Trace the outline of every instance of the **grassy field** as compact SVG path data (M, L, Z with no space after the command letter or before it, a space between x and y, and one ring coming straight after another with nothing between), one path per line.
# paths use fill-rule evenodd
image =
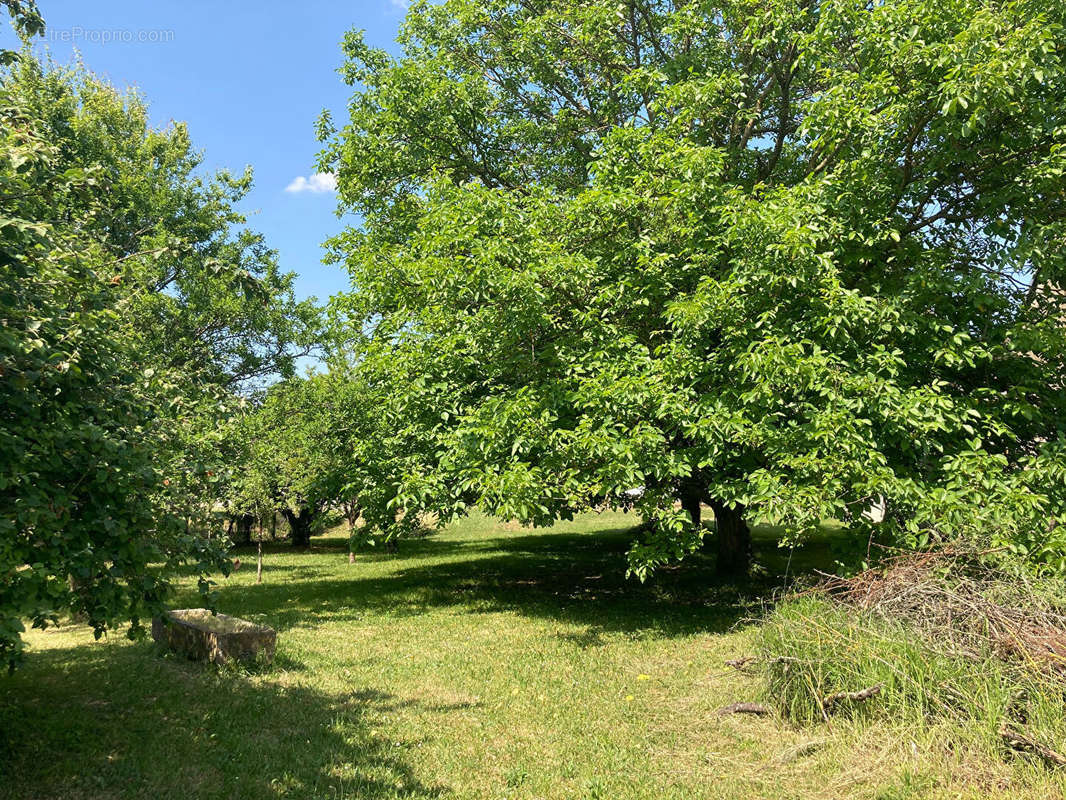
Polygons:
M404 542L400 554L363 553L349 566L343 534L317 538L309 554L271 547L262 585L255 585L254 557L221 585L219 610L274 626L280 634L276 662L271 669L255 672L207 667L159 653L151 642L130 643L119 635L99 643L77 626L31 633L27 664L12 677L0 677L0 798L73 800L84 798L753 798L1060 797L1061 786L1034 769L981 760L947 746L938 731L912 732L848 723L798 729L775 719L715 715L717 707L758 697L758 686L722 663L746 652L774 578L753 586L722 585L700 557L660 573L645 586L623 578L632 518L603 514L542 531L519 530L476 516L424 540ZM758 551L772 573L784 570L786 557L764 535ZM827 556L824 541L789 564L790 569ZM177 604L196 602L190 585Z

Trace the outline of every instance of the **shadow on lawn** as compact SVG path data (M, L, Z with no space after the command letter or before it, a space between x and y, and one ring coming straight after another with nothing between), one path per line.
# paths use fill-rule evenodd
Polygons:
M371 734L373 719L395 708L398 699L382 692L360 692L333 697L310 689L259 685L237 673L217 672L174 657L159 658L140 647L102 646L46 650L31 654L24 669L0 683L0 798L175 798L200 800L279 797L308 798L438 798L444 791L418 784L403 759L405 743L380 740ZM426 706L427 714L451 710Z
M85 646L31 652L24 669L0 683L0 800L19 798L227 798L432 798L446 795L444 789L419 785L406 761L405 743L383 741L372 734L376 719L415 704L425 714L446 713L462 706L429 705L374 690L334 695L307 688L282 687L239 673L219 672L172 657L158 658L146 647ZM472 614L508 611L568 624L558 637L584 649L603 646L611 635L666 637L726 630L742 619L757 616L780 581L772 578L734 583L717 578L711 557L698 553L677 566L661 570L645 584L625 578L626 554L635 533L631 528L580 532L553 530L471 538L434 537L403 542L399 556L360 554L356 564L348 568L344 538L317 542L306 558L289 550L285 566L269 567L263 585L222 585L220 606L229 613L261 619L280 629L417 614L436 608L452 608ZM764 563L784 562L770 531L756 537L757 557ZM829 557L830 546L824 542L794 561L805 568ZM280 648L275 664L280 670L299 671L306 667ZM366 576L366 566L387 561L391 570L384 575Z
M331 571L304 565L286 566L260 585L224 588L222 604L244 614L255 614L279 629L316 626L325 619L344 622L380 615L411 617L439 607L461 607L472 613L509 611L567 622L585 630L563 635L583 648L602 644L602 633L619 632L631 635L679 636L699 632L722 632L741 620L759 615L782 580L772 575L783 570L788 551L778 551L772 531L756 535L756 556L771 566L771 576L730 582L716 575L712 558L700 552L687 558L682 564L663 568L644 584L626 577L626 553L635 535L632 527L581 533L549 531L464 540L430 538L403 542L399 556L360 554L348 578L342 565ZM382 577L361 577L360 564L391 562L395 571ZM806 566L812 555L796 557L794 566ZM815 553L813 560L823 562L825 554ZM316 547L319 553L334 549Z

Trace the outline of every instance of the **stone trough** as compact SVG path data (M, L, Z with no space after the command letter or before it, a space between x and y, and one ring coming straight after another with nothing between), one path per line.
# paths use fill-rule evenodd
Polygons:
M155 641L185 655L191 659L223 664L231 660L271 664L275 652L276 634L275 629L223 614L213 614L209 609L181 609L168 611L163 617L153 619L152 634Z

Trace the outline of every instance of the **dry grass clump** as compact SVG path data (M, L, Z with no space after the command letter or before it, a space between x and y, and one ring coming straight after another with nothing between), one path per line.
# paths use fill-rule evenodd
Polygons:
M757 658L745 666L763 675L767 703L787 717L800 722L828 722L837 717L885 719L918 729L945 722L955 725L959 740L998 753L1024 753L1051 767L1066 765L1066 704L1066 618L1057 605L1058 588L980 553L955 549L933 553L901 555L852 578L830 578L817 588L780 603L759 632Z

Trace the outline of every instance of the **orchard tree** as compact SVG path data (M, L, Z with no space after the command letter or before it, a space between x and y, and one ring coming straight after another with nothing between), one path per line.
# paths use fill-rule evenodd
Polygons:
M99 271L113 261L103 246L84 233L102 208L96 202L92 173L82 170L55 171L59 153L16 108L5 107L0 132L0 193L5 199L5 216L0 219L0 505L0 658L13 667L19 658L24 618L41 627L65 610L83 616L98 633L127 620L135 630L162 606L170 571L191 559L201 573L223 567L219 554L186 530L184 516L175 512L177 488L160 469L156 458L165 452L170 433L166 395L181 390L164 376L138 366L138 355L120 314L121 289Z
M225 171L202 175L202 155L193 148L186 125L177 122L161 130L150 127L146 102L133 91L119 92L78 66L66 68L38 61L27 54L2 77L5 97L31 119L39 135L58 149L53 170L90 169L97 197L104 200L86 232L102 244L113 262L109 279L120 286L130 330L140 337L145 366L180 372L189 387L186 396L200 390L233 394L252 389L276 375L292 375L296 359L311 352L318 339L318 313L312 301L295 302L292 289L294 274L280 271L276 252L267 247L261 234L245 228L246 219L235 207L252 187L251 169L238 176Z
M234 519L260 517L267 512L280 512L289 524L292 544L300 548L309 547L313 524L332 498L332 489L326 473L330 466L327 453L315 436L314 425L320 410L310 403L308 384L297 378L270 386L262 402L237 421L231 432L242 454L232 475L228 500Z
M207 590L206 574L225 567L224 555L200 534L211 527L227 419L240 404L239 394L272 375L292 372L293 359L312 345L318 312L292 298L292 276L283 274L258 235L244 231L235 206L251 179L201 175L184 126L151 129L143 100L105 85L81 69L42 65L26 50L0 74L0 505L0 660L16 663L24 619L42 627L66 611L85 617L98 634L129 621L137 635L144 620L162 609L172 573L189 562Z
M349 477L352 461L353 439L364 432L358 398L347 391L350 385L326 375L311 375L305 379L295 378L275 384L267 390L261 403L242 418L233 430L233 436L244 448L239 473L234 476L230 500L237 516L279 512L285 517L290 526L292 543L296 547L306 547L323 511L332 506L345 505L349 515L355 514L356 497Z
M354 90L343 124L323 116L321 169L337 175L342 206L365 220L330 243L356 287L344 301L365 365L417 362L418 380L394 384L397 406L421 409L408 418L432 442L434 478L494 513L541 525L594 506L626 504L634 487L649 531L631 550L631 569L639 575L700 545L700 501L715 511L720 569L740 571L749 566L751 520L782 525L792 541L830 517L862 530L870 503L886 503L882 534L914 546L938 537L980 535L1064 567L1066 311L1056 287L1066 284L1066 81L1062 5L1036 0L855 0L692 3L675 0L448 0L412 6L394 57L348 35L344 76ZM401 489L400 505L455 503L454 496ZM428 387L437 399L436 415L412 401Z
M428 528L441 526L465 512L473 493L463 492L441 463L449 454L440 443L458 412L446 383L435 380L432 365L423 361L424 351L400 345L379 348L360 331L348 344L346 354L357 353L354 361L335 355L331 361L334 376L344 376L349 394L356 400L348 405L361 411L362 430L351 440L344 467L347 493L356 499L361 528L353 535L395 551L400 539L421 534ZM346 308L345 298L335 298L335 308Z
M426 482L419 483L420 463L405 440L404 429L393 426L400 418L390 406L391 393L366 368L355 374L340 361L333 362L333 372L286 380L268 388L261 403L241 418L231 435L243 450L233 475L228 502L236 514L261 515L263 511L282 513L290 525L293 546L306 547L324 511L331 508L343 509L353 542L383 543L392 550L399 538L421 528L424 521L417 511L409 513L399 501L404 492L426 491ZM429 504L423 500L416 508L420 509Z

